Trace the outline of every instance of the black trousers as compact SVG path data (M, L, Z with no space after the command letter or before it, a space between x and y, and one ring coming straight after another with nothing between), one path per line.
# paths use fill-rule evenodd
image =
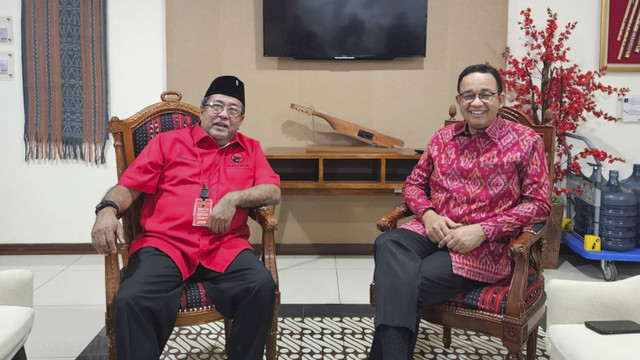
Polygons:
M153 247L148 247L136 251L129 259L128 266L114 302L115 311L116 347L118 360L130 360L158 359L173 329L180 304L181 296L185 284L178 268L168 255ZM229 344L228 359L233 360L253 359L258 360L263 358L267 333L271 325L275 303L275 284L271 275L251 250L245 250L238 255L223 273L212 271L200 265L192 277L202 282L206 292L218 311L226 317L233 319L229 338L224 340Z
M451 259L447 248L440 248L428 238L409 230L403 229L394 229L379 236L374 243L375 274L374 272L376 308L375 324L376 330L370 356L373 360L381 358L378 329L380 325L405 328L411 331L410 351L412 355L420 319L420 314L422 307L443 302L460 292L483 285L484 283L472 280L453 274Z

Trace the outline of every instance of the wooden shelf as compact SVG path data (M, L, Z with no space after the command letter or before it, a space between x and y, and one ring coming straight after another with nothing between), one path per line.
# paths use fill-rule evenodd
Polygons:
M292 147L266 148L265 154L274 171L280 175L283 194L319 194L328 195L391 194L398 193L407 177L421 156L412 149L395 149L383 148L378 151L374 148L369 147L363 148L327 148L323 150Z

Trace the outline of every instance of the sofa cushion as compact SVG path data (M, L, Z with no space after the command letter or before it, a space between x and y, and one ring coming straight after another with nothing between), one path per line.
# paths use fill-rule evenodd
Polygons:
M0 359L11 359L25 343L33 325L35 312L33 308L20 306L16 306L0 305Z
M610 360L627 359L637 359L640 353L640 334L625 334L605 335L599 334L587 328L582 324L556 324L550 326L547 332L547 338L550 344L550 360L599 360L606 359Z

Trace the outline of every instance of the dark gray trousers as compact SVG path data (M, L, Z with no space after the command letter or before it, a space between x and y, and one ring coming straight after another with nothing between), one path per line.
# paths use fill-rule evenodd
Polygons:
M484 283L472 280L453 274L451 259L447 248L438 248L437 244L433 242L426 237L406 229L395 229L379 235L374 244L376 317L375 322L376 329L370 359L377 359L381 358L378 328L382 325L409 329L412 335L408 357L413 353L422 307L441 303L462 291L484 285Z
M117 360L128 360L159 359L174 326L184 285L180 271L171 258L158 249L148 247L136 251L129 259L128 266L114 302L115 310L116 342ZM261 360L263 356L267 333L271 325L275 302L275 284L271 275L251 250L245 250L238 255L223 273L212 271L200 265L192 277L202 282L207 294L220 313L233 320L229 338L224 340L229 344L228 360Z

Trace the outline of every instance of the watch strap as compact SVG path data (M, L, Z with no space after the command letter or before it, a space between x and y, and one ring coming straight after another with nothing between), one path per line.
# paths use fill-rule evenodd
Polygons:
M102 210L107 207L113 207L116 211L117 214L119 211L119 206L114 202L110 200L102 200L95 208L95 213L96 215Z

